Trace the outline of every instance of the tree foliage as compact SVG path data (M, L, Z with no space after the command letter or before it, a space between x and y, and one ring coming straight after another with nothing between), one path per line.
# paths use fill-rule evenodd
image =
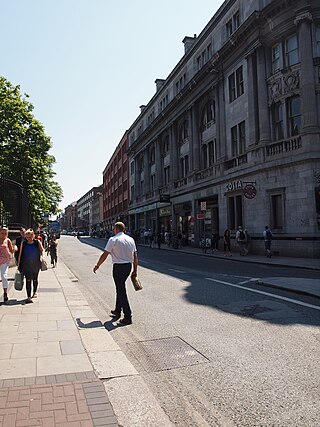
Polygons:
M33 106L28 100L28 95L21 95L20 90L20 86L13 86L8 80L0 76L0 172L5 176L16 180L22 183L26 189L32 209L33 215L33 219L38 222L41 222L44 212L48 212L55 215L58 211L58 205L62 198L62 189L53 178L55 174L53 167L55 160L54 156L50 155L49 151L52 146L50 137L45 134L44 127L33 115Z

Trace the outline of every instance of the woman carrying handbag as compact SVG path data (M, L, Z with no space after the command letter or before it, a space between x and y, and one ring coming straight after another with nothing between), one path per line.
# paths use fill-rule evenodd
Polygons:
M3 299L5 304L8 300L7 290L8 288L8 278L7 278L9 266L11 258L11 254L15 252L12 244L8 236L8 228L4 227L0 227L0 267L1 277L3 289Z
M41 267L43 248L42 243L38 240L35 239L34 231L31 229L27 229L25 236L26 240L22 244L19 256L18 264L18 268L21 273L25 276L26 280L26 284L27 296L26 303L31 303L33 298L37 298L38 278L39 272ZM31 281L33 285L33 293L32 295L31 288Z

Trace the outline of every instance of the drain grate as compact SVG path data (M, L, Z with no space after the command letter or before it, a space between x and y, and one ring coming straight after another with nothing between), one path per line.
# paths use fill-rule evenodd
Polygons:
M210 360L208 359L179 337L171 337L167 338L157 339L128 344L128 347L135 357L146 370L153 372L166 370L205 363L206 363Z

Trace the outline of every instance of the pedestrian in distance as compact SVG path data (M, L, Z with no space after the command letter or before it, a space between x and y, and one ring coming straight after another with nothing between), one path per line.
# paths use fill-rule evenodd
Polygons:
M114 236L109 239L102 254L93 269L94 274L98 270L101 265L107 258L110 253L113 266L113 277L116 289L116 298L115 309L111 311L111 315L115 320L119 320L123 311L124 317L119 322L120 325L128 325L132 323L132 313L128 299L126 289L126 281L132 269L131 277L137 277L138 259L136 246L132 237L125 234L125 225L121 222L116 222L114 226Z
M26 284L27 298L24 303L31 303L33 298L37 298L38 281L38 277L41 266L41 264L43 253L43 247L41 241L35 238L35 234L32 229L28 229L25 234L25 241L23 241L20 253L19 255L18 266L19 271L25 276L26 280ZM33 293L32 290L32 284L33 286Z
M22 243L25 239L25 233L26 231L24 227L21 227L19 231L19 233L20 235L16 238L15 243L15 253L14 253L16 264L18 264L18 261L21 247Z
M239 226L236 235L236 240L239 247L241 257L242 256L244 256L248 254L248 251L245 246L246 244L246 238L245 233L242 228L242 226Z
M247 230L247 229L244 230L245 238L245 246L244 248L246 252L246 255L248 255L250 246L251 237Z
M159 230L157 233L157 241L158 249L161 249L162 237L161 233Z
M224 256L232 256L231 251L231 239L230 230L228 229L226 229L224 233Z
M0 268L1 276L3 291L3 299L5 304L8 300L8 273L11 257L14 252L14 248L11 241L8 237L8 233L9 231L7 227L1 226L0 229Z
M49 251L51 259L51 262L52 268L55 268L57 263L57 250L58 242L55 234L53 234L50 240L49 245Z
M269 230L269 226L265 226L265 228L263 232L263 236L267 255L268 258L271 258L272 255L271 250L271 246L273 235L270 229Z

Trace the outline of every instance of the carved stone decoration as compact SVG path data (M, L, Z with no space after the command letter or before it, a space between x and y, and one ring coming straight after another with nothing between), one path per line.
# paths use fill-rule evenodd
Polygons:
M301 22L306 21L312 22L313 21L312 14L309 12L305 12L296 16L295 21L294 19L294 23L297 27Z
M269 85L269 100L270 104L278 100L281 96L282 92L282 87L281 80L280 78Z
M300 87L300 78L298 70L297 72L291 73L283 77L283 90L284 94L292 93L293 92Z

